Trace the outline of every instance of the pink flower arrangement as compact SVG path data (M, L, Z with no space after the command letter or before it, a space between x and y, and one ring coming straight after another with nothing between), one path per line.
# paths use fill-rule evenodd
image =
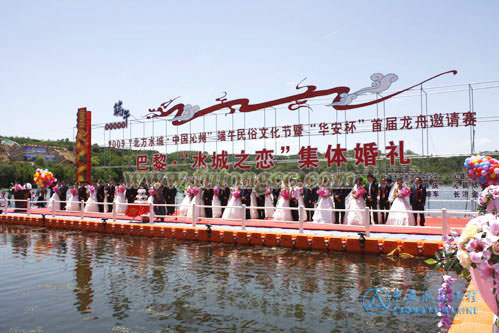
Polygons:
M60 192L60 188L58 186L54 186L53 189L54 192L59 194Z
M447 272L444 276L444 282L439 290L439 315L441 318L439 324L440 330L446 332L450 326L450 317L445 313L445 309L449 307L453 295L452 286L456 279L449 277L449 271L455 271L458 276L469 276L472 268L476 276L480 281L475 281L475 284L485 281L491 281L495 285L499 285L499 220L493 214L487 214L470 220L459 237L453 230L445 239L443 249L439 254L435 253L435 259L431 258L424 261L428 264L443 268ZM495 296L497 302L498 293L497 291L492 294L492 300Z
M213 190L214 196L218 196L219 194L219 190L217 186L215 186Z
M119 193L124 193L126 191L126 187L123 185L119 185L117 189Z
M408 188L406 187L404 187L400 192L400 196L404 198L410 195L410 192Z
M189 188L187 191L188 195L192 197L196 196L199 192L199 189L192 187L194 188Z
M280 196L282 197L286 200L290 199L289 198L289 194L288 190L284 189L282 191L281 189Z
M88 191L91 193L95 192L95 187L93 186L88 186Z
M152 188L148 190L148 193L152 196L154 196L156 193L156 191Z
M458 280L449 275L444 275L442 287L438 289L439 295L438 299L439 301L439 305L438 307L439 311L438 315L442 318L439 320L438 327L440 328L440 332L447 332L451 325L451 318L452 308L451 303L454 297L452 285Z
M499 220L491 215L489 219L485 216L474 219L469 222L463 231L458 241L458 251L457 255L462 266L469 269L471 265L490 277L490 269L499 270L499 258L493 255L499 241ZM499 275L497 278L499 284Z
M317 193L321 198L327 198L329 195L329 191L326 189L322 188L318 190Z
M16 183L13 187L13 189L12 187L13 191L20 191L25 189L25 187L21 185Z
M265 195L268 196L272 193L272 190L269 188L267 188L265 192Z
M77 193L77 190L75 188L71 188L70 192L74 197Z
M499 186L495 185L497 186L491 185L493 186L489 186L479 194L479 204L483 207L485 208L490 200L495 200L499 199Z
M366 193L366 190L362 187L361 187L357 189L355 196L356 199L363 197Z
M232 196L236 198L239 198L241 194L240 191L234 191L233 193L232 191Z

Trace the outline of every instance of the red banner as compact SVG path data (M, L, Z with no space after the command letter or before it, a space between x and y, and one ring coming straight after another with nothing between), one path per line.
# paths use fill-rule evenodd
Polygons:
M75 147L76 158L75 162L76 170L75 177L77 182L82 182L84 181L91 182L91 112L86 110L86 108L79 108L77 114L77 131Z
M411 165L411 159L405 157L404 141L400 140L398 144L391 140L385 148L385 154L381 155L379 148L375 142L361 144L357 143L354 149L355 166L361 164L366 167L371 166L376 167L379 159L387 159L390 165ZM197 169L228 170L232 165L232 169L247 170L253 169L253 166L246 162L250 155L243 150L238 154L234 155L236 159L233 163L229 163L228 158L228 151L222 150L221 153L213 152L209 157L207 153L201 151L193 152L191 163L191 169ZM152 156L151 162L147 154L136 155L136 171L166 171L169 165L166 154L157 153ZM319 157L318 148L309 146L301 146L298 154L299 158L296 165L300 169L311 169L319 167ZM329 144L326 152L324 156L328 169L334 165L339 168L348 161L345 155L347 148L342 148L340 144L333 145ZM255 151L255 156L254 169L264 170L274 168L276 164L274 157L274 149L264 149ZM281 152L285 151L289 152L291 147L287 146L281 146ZM169 163L175 166L178 161L174 160ZM181 158L189 158L188 153L187 156ZM211 160L206 159L211 156ZM152 168L150 167L152 161Z

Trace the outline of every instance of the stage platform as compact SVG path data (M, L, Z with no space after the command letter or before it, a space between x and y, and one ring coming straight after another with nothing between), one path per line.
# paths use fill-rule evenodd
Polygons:
M378 224L370 225L370 236L373 237L394 239L435 240L441 240L442 234L442 217L426 217L425 227L415 227L389 226L382 224ZM365 226L359 226L336 224L327 224L308 222L303 222L303 234L312 236L316 235L333 236L358 237L358 232L365 232ZM279 222L266 219L264 220L245 220L244 225L246 231L257 231L294 234L299 232L300 222ZM242 230L242 221L234 220L225 220L218 218L199 218L195 225L199 227L205 227L209 224L212 230L226 230L235 231ZM192 218L172 215L164 217L164 222L154 222L153 225L160 226L167 226L179 228L193 226ZM447 230L453 229L460 233L461 229L465 227L470 218L447 217ZM113 220L113 213L84 213L84 220L101 222L103 218L110 222ZM65 218L77 221L81 219L81 212L75 212L57 211L55 217L58 218ZM129 223L135 225L139 224L142 225L149 223L143 223L138 220L125 215L116 214L116 222L121 223ZM33 208L29 211L31 216L40 216L52 217L52 211L46 208ZM20 212L14 212L14 209L9 209L7 216L12 214L22 216L27 214Z

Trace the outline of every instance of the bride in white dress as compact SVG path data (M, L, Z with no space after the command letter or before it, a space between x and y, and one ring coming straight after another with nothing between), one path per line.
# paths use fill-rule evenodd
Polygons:
M275 210L273 202L274 202L273 196L271 188L267 188L266 192L265 193L265 217L268 218L272 218Z
M221 203L219 196L219 189L216 185L213 190L212 209L212 217L215 218L219 218L222 216L222 212Z
M258 219L258 210L257 199L256 188L254 187L251 192L250 197L250 206L251 204L250 213L250 218L253 219Z
M190 186L188 186L186 190L184 192L184 197L180 205L179 210L179 216L187 216L188 211L191 204L192 196L191 197L192 191L192 190Z
M87 189L87 190L90 194L90 195L85 205L84 212L99 212L98 206L97 197L96 191L94 186L89 186Z
M302 209L301 211L300 207L305 207L304 202L304 196L303 183L300 182L294 189L292 193L295 199L297 200L298 204L298 213L299 219L300 221L301 214L305 214L305 216L304 220L306 220L306 212L304 209L302 213Z
M191 189L193 198L191 201L190 206L187 213L187 217L192 217L193 215L194 210L193 208L193 204L196 204L197 216L200 217L205 217L205 207L199 207L200 205L204 205L204 203L202 197L202 192L200 187L195 187Z
M240 190L237 186L231 193L230 201L229 199L227 206L224 211L222 217L222 219L229 220L241 220L243 216L244 213L245 216L245 212L242 208L242 203L240 195ZM237 206L235 207L230 207L232 206Z
M411 209L409 202L410 190L401 179L397 179L397 183L392 189L389 196L389 201L392 203L386 223L387 225L408 226L415 226L415 221L413 213L408 213Z
M357 178L354 186L351 192L347 197L345 202L346 206L345 221L347 225L365 225L366 220L368 220L368 216L366 216L365 209L366 205L365 204L364 196L366 192L362 184L362 178Z
M54 186L53 189L53 193L50 199L49 200L48 205L47 207L51 210L59 211L61 208L60 198L59 193L59 188L58 186Z
M75 188L71 188L68 192L69 192L69 195L67 199L68 202L66 206L66 211L77 212L81 211L80 210L80 203L78 199L78 194L76 189Z
M127 207L127 203L125 195L126 187L123 185L119 185L116 190L116 194L114 200L117 214L125 214Z
M323 187L316 192L319 196L319 200L317 204L317 209L334 209L334 202L331 198L331 191L327 188ZM327 211L315 210L313 217L313 222L320 223L335 223L335 217L334 212L329 210Z
M272 219L275 221L293 221L292 215L290 209L283 209L289 207L290 192L288 188L288 187L283 186L280 192L278 201Z

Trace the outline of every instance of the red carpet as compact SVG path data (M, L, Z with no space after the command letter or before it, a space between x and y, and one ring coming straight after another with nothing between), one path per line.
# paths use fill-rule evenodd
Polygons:
M438 228L414 227L395 227L383 225L371 225L371 232L382 233L438 235L442 233L440 228L442 221L441 217L426 217L426 227L436 227ZM355 226L332 224L304 223L304 229L311 230L339 231L356 232L364 231L364 226ZM269 220L246 220L246 226L251 227L277 228L290 229L299 229L299 222L276 222ZM242 221L203 218L199 218L198 224L224 225L231 226L240 226ZM448 217L447 222L448 228L464 228L469 218ZM191 218L172 216L165 217L165 222L185 223L192 224ZM112 219L112 213L85 213L85 217L94 218L103 218ZM37 215L44 214L50 216L52 212L46 208L35 208L31 210L31 214ZM70 212L60 211L55 215L60 216L78 217L81 215L77 212ZM129 221L133 219L125 215L118 215L116 220L125 221ZM13 208L8 211L13 213Z

